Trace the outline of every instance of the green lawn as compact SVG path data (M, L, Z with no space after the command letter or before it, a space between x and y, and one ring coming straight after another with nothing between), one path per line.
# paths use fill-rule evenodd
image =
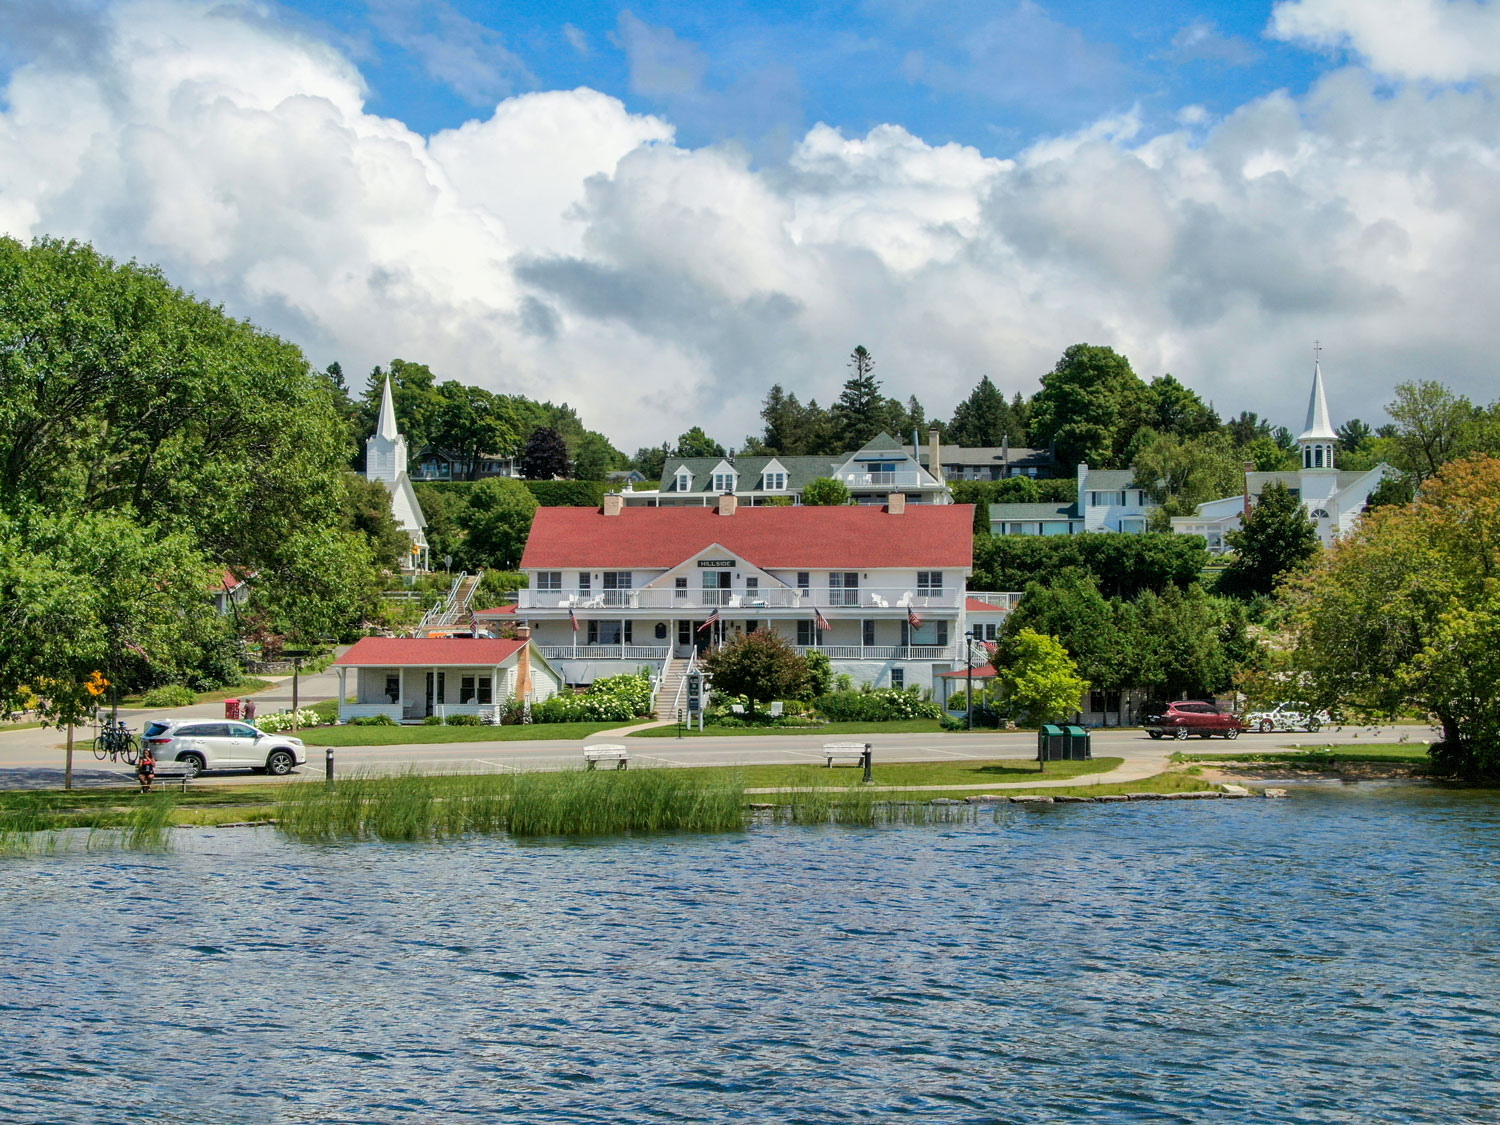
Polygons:
M889 786L927 786L948 785L965 786L997 782L1007 783L1039 779L1055 780L1109 771L1119 766L1123 759L1112 757L1048 763L1045 773L1039 771L1036 761L1018 760L916 762L881 763L877 753L872 771L873 784ZM708 779L727 768L736 768L746 788L831 786L846 787L858 781L862 775L858 767L810 765L742 765L737 767L689 767L679 770L684 776Z
M630 724L610 722L575 722L571 723L546 723L497 726L435 726L417 725L387 726L351 725L305 729L298 733L308 746L327 747L407 745L502 741L557 740L579 740L593 734Z
M1422 744L1372 743L1367 745L1344 744L1288 750L1206 754L1177 753L1172 756L1172 761L1204 764L1228 762L1283 765L1308 768L1345 763L1392 763L1397 762L1428 763L1428 747Z
M840 722L804 727L733 727L708 724L703 731L683 729L683 737L795 736L818 739L828 735L902 733L943 733L938 720L922 718L884 722ZM629 737L649 737L676 738L679 730L674 723L636 732Z

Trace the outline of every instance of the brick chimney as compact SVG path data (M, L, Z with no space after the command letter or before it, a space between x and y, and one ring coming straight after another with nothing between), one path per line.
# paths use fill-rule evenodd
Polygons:
M888 513L892 515L900 515L904 514L906 503L906 495L899 493L891 493L888 497Z
M608 516L620 516L624 505L622 493L610 493L605 495L603 502L603 515Z
M737 497L732 494L726 494L718 497L718 514L721 516L732 516L736 513L737 507Z
M1255 470L1255 462L1243 462L1243 467L1245 474L1243 498L1243 517L1249 517L1252 507L1252 500L1248 475Z
M526 700L531 693L530 628L528 624L521 623L516 626L516 635L521 644L517 661L517 674L515 698L519 700Z

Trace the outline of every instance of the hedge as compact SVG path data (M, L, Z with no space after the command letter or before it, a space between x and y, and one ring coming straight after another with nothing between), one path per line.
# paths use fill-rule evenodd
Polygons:
M532 492L540 507L562 507L566 506L597 507L602 505L607 485L602 481L549 480L522 480L523 484ZM461 493L479 482L461 481L422 481L413 483L420 486Z

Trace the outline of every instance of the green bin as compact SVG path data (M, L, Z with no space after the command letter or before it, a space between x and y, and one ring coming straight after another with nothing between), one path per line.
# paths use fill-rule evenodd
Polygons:
M1063 728L1066 734L1067 750L1066 757L1070 760L1090 760L1092 756L1091 751L1091 732L1079 725L1068 725Z
M1053 724L1044 724L1038 730L1038 762L1062 760L1066 755L1067 747L1067 736L1063 727Z

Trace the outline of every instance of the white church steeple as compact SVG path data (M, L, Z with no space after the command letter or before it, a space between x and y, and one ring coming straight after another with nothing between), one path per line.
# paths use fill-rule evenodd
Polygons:
M406 473L408 457L405 439L398 429L395 417L391 382L388 374L384 385L376 433L367 439L366 476L368 480L394 483L400 475Z
M1315 358L1314 373L1304 430L1297 439L1302 455L1302 466L1303 470L1333 469L1337 434L1331 426L1320 366L1320 345L1315 344Z

